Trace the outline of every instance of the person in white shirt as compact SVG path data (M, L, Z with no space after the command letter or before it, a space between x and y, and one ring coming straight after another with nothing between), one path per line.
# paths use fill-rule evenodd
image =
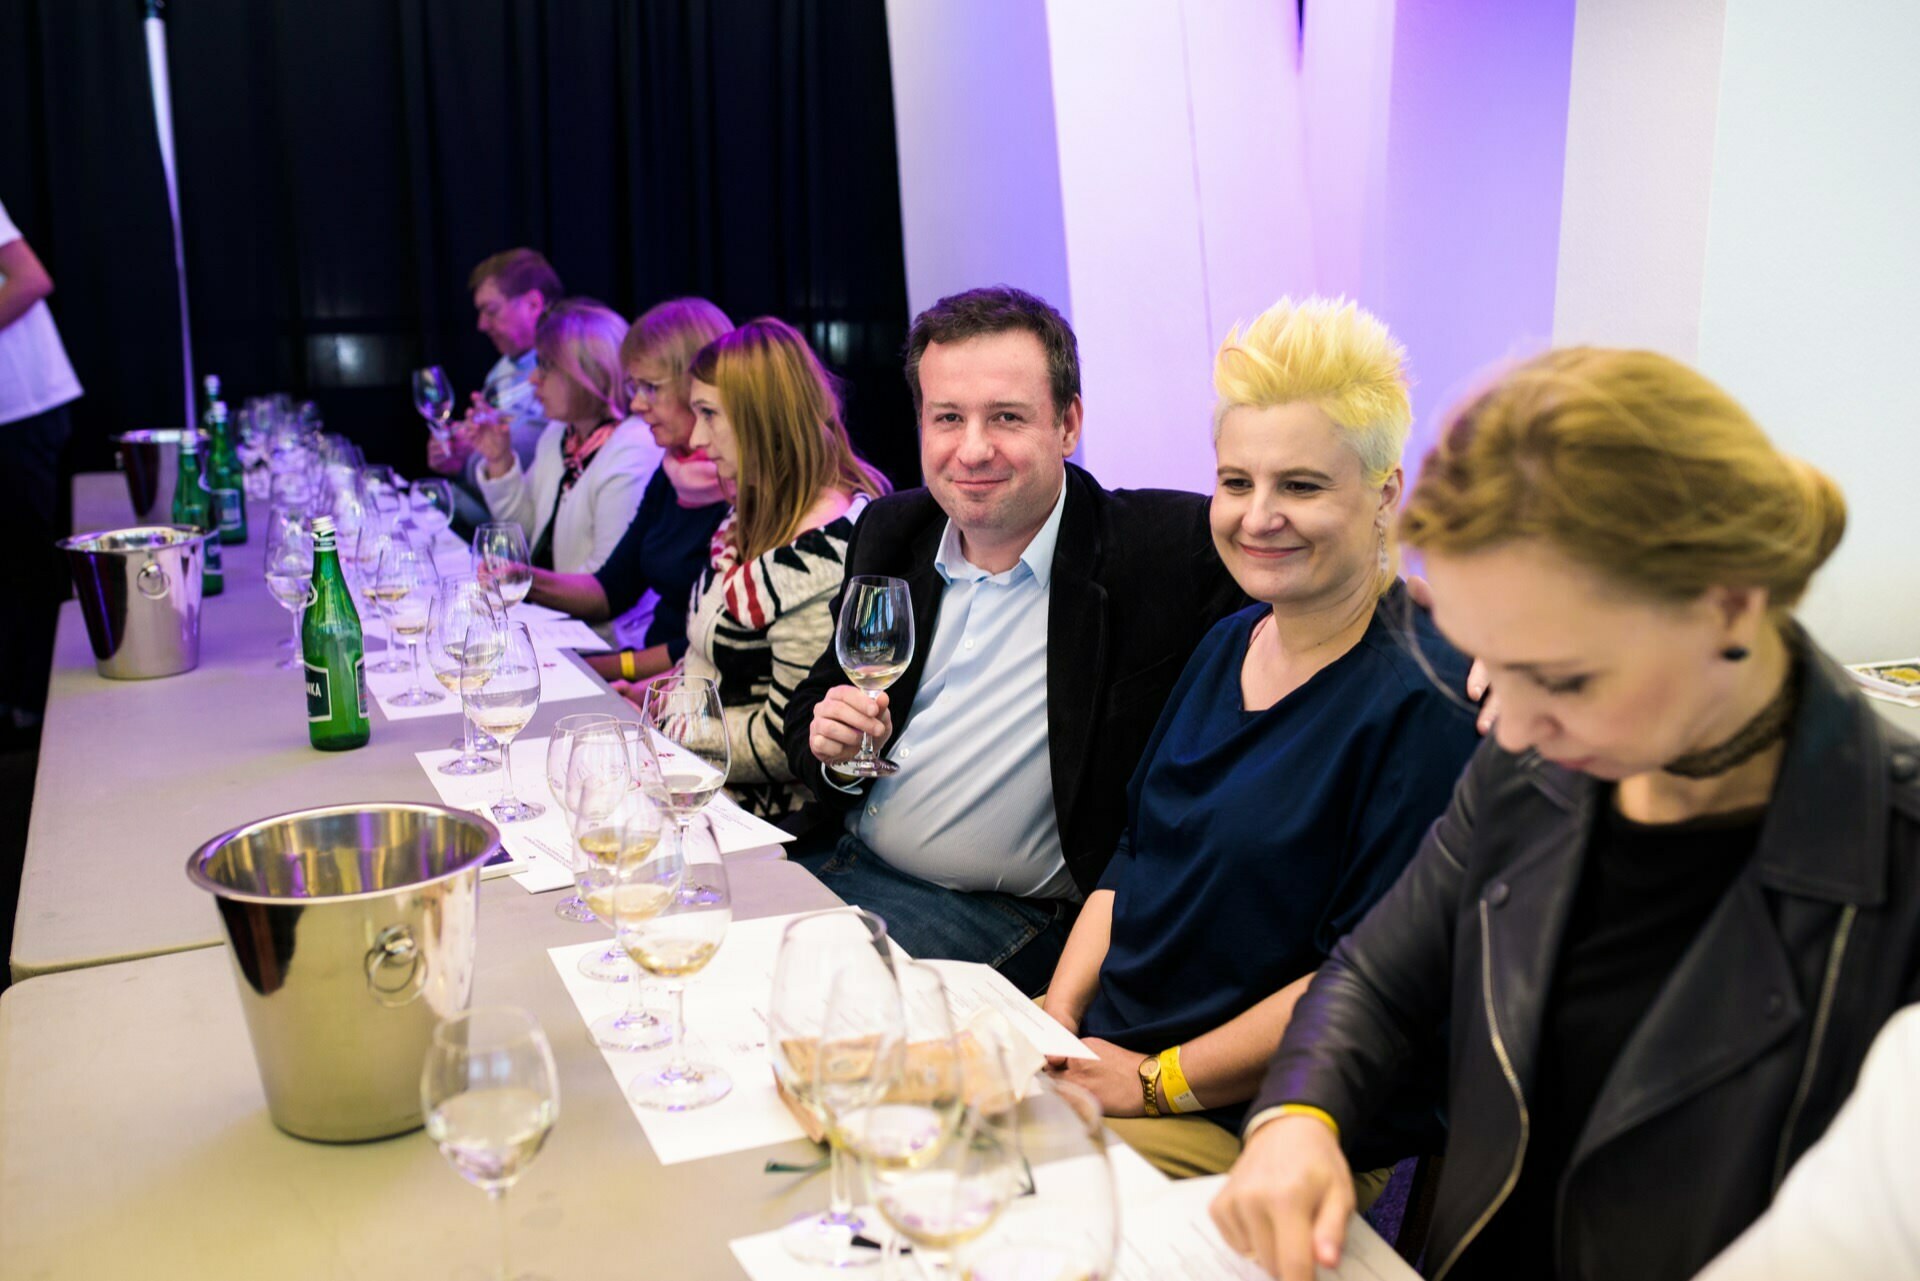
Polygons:
M1766 1212L1697 1276L1696 1281L1787 1281L1828 1276L1886 1279L1920 1277L1920 1210L1911 1183L1912 1144L1920 1139L1920 1095L1913 1086L1920 1077L1920 1006L1908 1006L1884 1024L1866 1058L1855 1089L1823 1137L1794 1166Z
M482 462L474 475L494 520L519 523L526 533L534 567L566 573L592 572L602 565L630 526L647 482L660 463L662 451L642 421L627 416L626 381L619 353L628 323L604 305L585 299L570 299L547 309L535 336L536 365L531 381L550 423L538 443L532 468L525 469L513 448L508 425L496 419L483 420L473 433L474 447Z
M59 536L59 458L70 431L66 406L83 394L45 300L54 288L51 277L4 208L0 204L0 443L4 444L6 465L0 468L0 545L8 549L0 561L0 593L14 614L14 624L0 629L0 734L27 730L37 724L45 701L57 607L66 592L66 571L52 542Z

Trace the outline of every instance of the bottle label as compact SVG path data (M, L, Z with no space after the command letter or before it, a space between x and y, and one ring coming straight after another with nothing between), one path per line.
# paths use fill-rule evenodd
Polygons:
M332 718L330 675L327 667L309 662L305 662L308 719L310 723L328 723Z
M209 535L203 542L206 552L205 568L204 572L218 575L223 573L223 556L220 543L213 535L213 531L208 531Z
M241 526L243 518L242 496L239 490L222 488L214 491L218 509L218 523L221 530L237 529Z
M358 705L359 715L362 720L370 720L369 696L365 665L364 654L355 658L355 671L358 694Z

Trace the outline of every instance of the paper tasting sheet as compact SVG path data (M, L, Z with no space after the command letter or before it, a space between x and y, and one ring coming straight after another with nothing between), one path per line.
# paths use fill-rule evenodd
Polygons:
M1220 1277L1236 1281L1270 1281L1257 1264L1229 1248L1211 1221L1207 1208L1227 1181L1224 1175L1170 1182L1146 1213L1125 1216L1118 1281L1200 1281ZM1319 1281L1418 1281L1417 1273L1357 1214L1350 1218L1340 1265L1335 1269L1318 1268Z

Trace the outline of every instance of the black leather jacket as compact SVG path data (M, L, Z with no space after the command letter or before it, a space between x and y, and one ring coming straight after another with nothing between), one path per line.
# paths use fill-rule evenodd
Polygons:
M1719 904L1620 1053L1559 1185L1554 1239L1561 1281L1678 1281L1695 1273L1764 1210L1788 1168L1823 1132L1850 1090L1872 1038L1892 1013L1920 996L1920 749L1876 713L1838 666L1807 644L1801 703L1754 857ZM1450 1016L1449 1141L1425 1256L1429 1276L1442 1278L1509 1195L1527 1152L1530 1094L1544 1007L1601 786L1593 780L1486 743L1470 764L1449 807L1395 887L1336 949L1298 1005L1253 1111L1291 1100L1324 1107L1353 1135L1406 1072L1421 1038Z

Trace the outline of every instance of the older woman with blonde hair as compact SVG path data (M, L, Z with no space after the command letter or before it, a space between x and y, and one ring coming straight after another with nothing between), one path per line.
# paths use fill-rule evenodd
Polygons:
M620 358L631 394L630 408L663 452L630 525L603 564L591 571L568 574L536 569L530 599L614 630L620 649L588 659L602 676L632 680L661 673L685 653L688 593L707 563L708 541L730 508L711 458L692 443L694 416L690 403L690 366L698 351L734 327L719 307L704 298L682 297L655 305L636 319L620 345Z
M708 452L732 509L713 536L708 564L692 591L685 674L717 679L732 747L728 789L753 813L776 819L799 810L811 795L794 777L783 746L782 727L787 697L833 638L830 600L841 584L847 541L866 502L892 490L885 477L855 454L847 434L834 381L800 333L782 320L762 316L702 348L691 365L692 445Z
M1078 918L1043 1001L1048 1013L1084 1039L1096 1060L1054 1059L1052 1071L1091 1090L1121 1135L1169 1174L1224 1171L1239 1149L1233 1132L1308 980L1338 940L1397 878L1446 800L1476 741L1471 717L1432 681L1402 634L1408 628L1449 689L1464 685L1465 662L1437 637L1397 576L1390 527L1401 488L1400 456L1411 418L1400 349L1377 319L1346 302L1283 300L1223 342L1216 363L1214 543L1227 569L1256 604L1220 622L1199 645L1174 688L1130 786L1128 823L1112 863Z
M526 533L535 569L586 573L601 567L631 523L660 452L640 422L628 418L619 351L629 326L620 316L595 301L575 298L554 304L541 317L535 334L536 365L531 381L550 423L537 446L531 471L523 471L505 423L489 419L475 431L474 445L483 460L476 472L476 481L495 521L518 523Z
M1289 1281L1335 1265L1352 1201L1344 1145L1409 1073L1411 1049L1446 1027L1449 1137L1424 1256L1433 1277L1676 1280L1691 1276L1755 1218L1846 1099L1877 1029L1920 990L1920 748L1882 720L1791 614L1844 529L1844 501L1828 477L1778 452L1739 404L1702 375L1658 353L1583 348L1552 352L1517 366L1456 414L1427 462L1401 522L1405 539L1424 553L1438 627L1489 666L1502 703L1496 727L1404 876L1336 949L1299 1002L1256 1105L1244 1153L1212 1212L1228 1241Z

